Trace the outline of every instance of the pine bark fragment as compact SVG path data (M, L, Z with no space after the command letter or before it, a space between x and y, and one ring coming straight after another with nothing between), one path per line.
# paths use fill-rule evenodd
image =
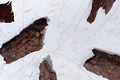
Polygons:
M98 75L102 75L104 77L109 79L110 80L120 80L120 57L119 56L110 54L106 52L95 49L92 50L94 54L94 57L90 58L92 59L87 60L85 64L83 65L87 68L86 69Z
M47 60L44 60L40 65L39 69L40 67L40 75L39 80L57 80L56 74L52 69L50 65Z
M96 17L97 13L97 12L101 6L104 10L105 8L105 11L106 15L110 10L112 8L113 4L116 0L93 0L91 13L90 14L87 20L89 23L93 23Z
M32 53L32 52L40 50L43 46L43 41L45 32L45 28L48 24L47 23L47 18L41 18L37 20L31 24L26 28L21 31L20 34L19 34L9 41L3 44L1 49L0 50L0 55L2 55L3 56L5 61L7 62L5 63L10 63L19 59L20 58L21 58L27 55L28 54Z
M12 2L8 1L10 2L8 2L4 4L0 4L0 22L2 22L9 23L14 21L14 13L12 11Z

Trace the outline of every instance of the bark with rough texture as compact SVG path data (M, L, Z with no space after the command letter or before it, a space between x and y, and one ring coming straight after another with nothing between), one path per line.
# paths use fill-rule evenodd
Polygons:
M41 18L37 20L34 22L34 23L30 25L21 32L15 37L6 43L2 45L2 48L0 50L0 54L5 58L3 59L7 62L5 63L10 63L19 59L20 58L24 57L24 56L33 52L36 51L40 50L43 46L43 41L45 32L45 28L48 24L47 23L47 18Z
M103 7L104 10L105 8L105 13L107 14L110 10L112 8L113 4L116 0L93 0L91 13L90 14L87 20L87 21L91 23L94 22L95 18L97 14L98 9L101 7Z
M47 60L44 60L40 65L40 75L39 80L57 80L56 74L52 69L50 66L50 65Z
M12 11L12 2L8 2L4 4L0 4L0 22L4 22L9 23L13 21L14 21L14 13Z
M116 55L109 54L106 52L95 49L92 50L94 54L94 57L90 58L92 59L87 60L85 64L83 65L87 68L86 69L98 75L102 75L104 77L109 79L110 80L120 80L120 57Z

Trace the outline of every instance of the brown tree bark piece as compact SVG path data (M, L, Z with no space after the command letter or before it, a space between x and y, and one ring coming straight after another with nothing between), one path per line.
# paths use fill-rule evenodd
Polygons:
M44 60L40 65L39 69L40 67L40 75L39 80L57 80L56 74L52 69L50 65L47 60Z
M45 28L48 24L47 23L47 18L41 18L37 20L32 24L30 25L21 32L19 32L21 33L6 43L2 45L2 48L0 50L0 54L5 58L3 59L7 62L5 63L10 63L17 60L18 59L23 57L28 54L32 52L37 51L41 49L43 45L44 34L45 32Z
M102 8L105 9L105 13L107 14L110 10L112 8L113 4L116 0L93 0L91 13L90 14L87 20L87 21L91 23L94 22L95 18L96 18L97 12L100 7L104 7Z
M14 21L14 13L12 11L12 2L8 2L4 4L0 4L0 22L4 22L9 23L13 21Z
M95 49L92 50L94 54L94 57L90 58L92 59L87 60L85 64L83 65L87 68L86 69L98 75L102 75L104 77L109 79L110 80L120 80L120 57L116 55L109 54L106 52Z

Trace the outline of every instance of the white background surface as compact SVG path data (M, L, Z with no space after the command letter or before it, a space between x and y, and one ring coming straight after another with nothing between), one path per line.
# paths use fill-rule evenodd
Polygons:
M0 23L0 46L12 38L16 35L23 29L30 24L35 20L41 17L47 16L50 20L47 29L44 42L45 44L42 50L35 52L32 53L23 58L20 59L10 64L5 64L4 60L3 59L1 55L0 58L0 80L39 80L39 64L41 63L42 59L46 57L48 55L50 55L53 62L53 67L57 74L57 76L58 80L108 80L100 76L98 76L86 70L83 66L84 62L89 58L93 56L91 49L96 48L97 48L112 52L112 54L116 54L120 55L120 1L116 0L116 1L113 6L109 13L105 16L104 9L100 8L97 14L97 16L95 20L92 24L90 24L86 21L88 16L89 16L92 5L92 0L11 0L13 4L13 9L15 16L15 22L8 24L4 23ZM9 0L1 0L0 4L1 3L7 2Z

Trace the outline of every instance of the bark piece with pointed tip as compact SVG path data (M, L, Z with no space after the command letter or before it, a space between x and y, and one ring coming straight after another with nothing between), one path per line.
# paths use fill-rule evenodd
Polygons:
M109 79L110 80L120 80L120 57L116 55L113 55L103 51L101 51L97 49L93 49L92 52L93 50L94 55L91 59L87 60L85 64L83 65L87 68L86 69L98 75L102 75L104 77Z
M56 74L52 69L48 61L46 60L44 60L40 65L40 75L39 80L57 80Z

